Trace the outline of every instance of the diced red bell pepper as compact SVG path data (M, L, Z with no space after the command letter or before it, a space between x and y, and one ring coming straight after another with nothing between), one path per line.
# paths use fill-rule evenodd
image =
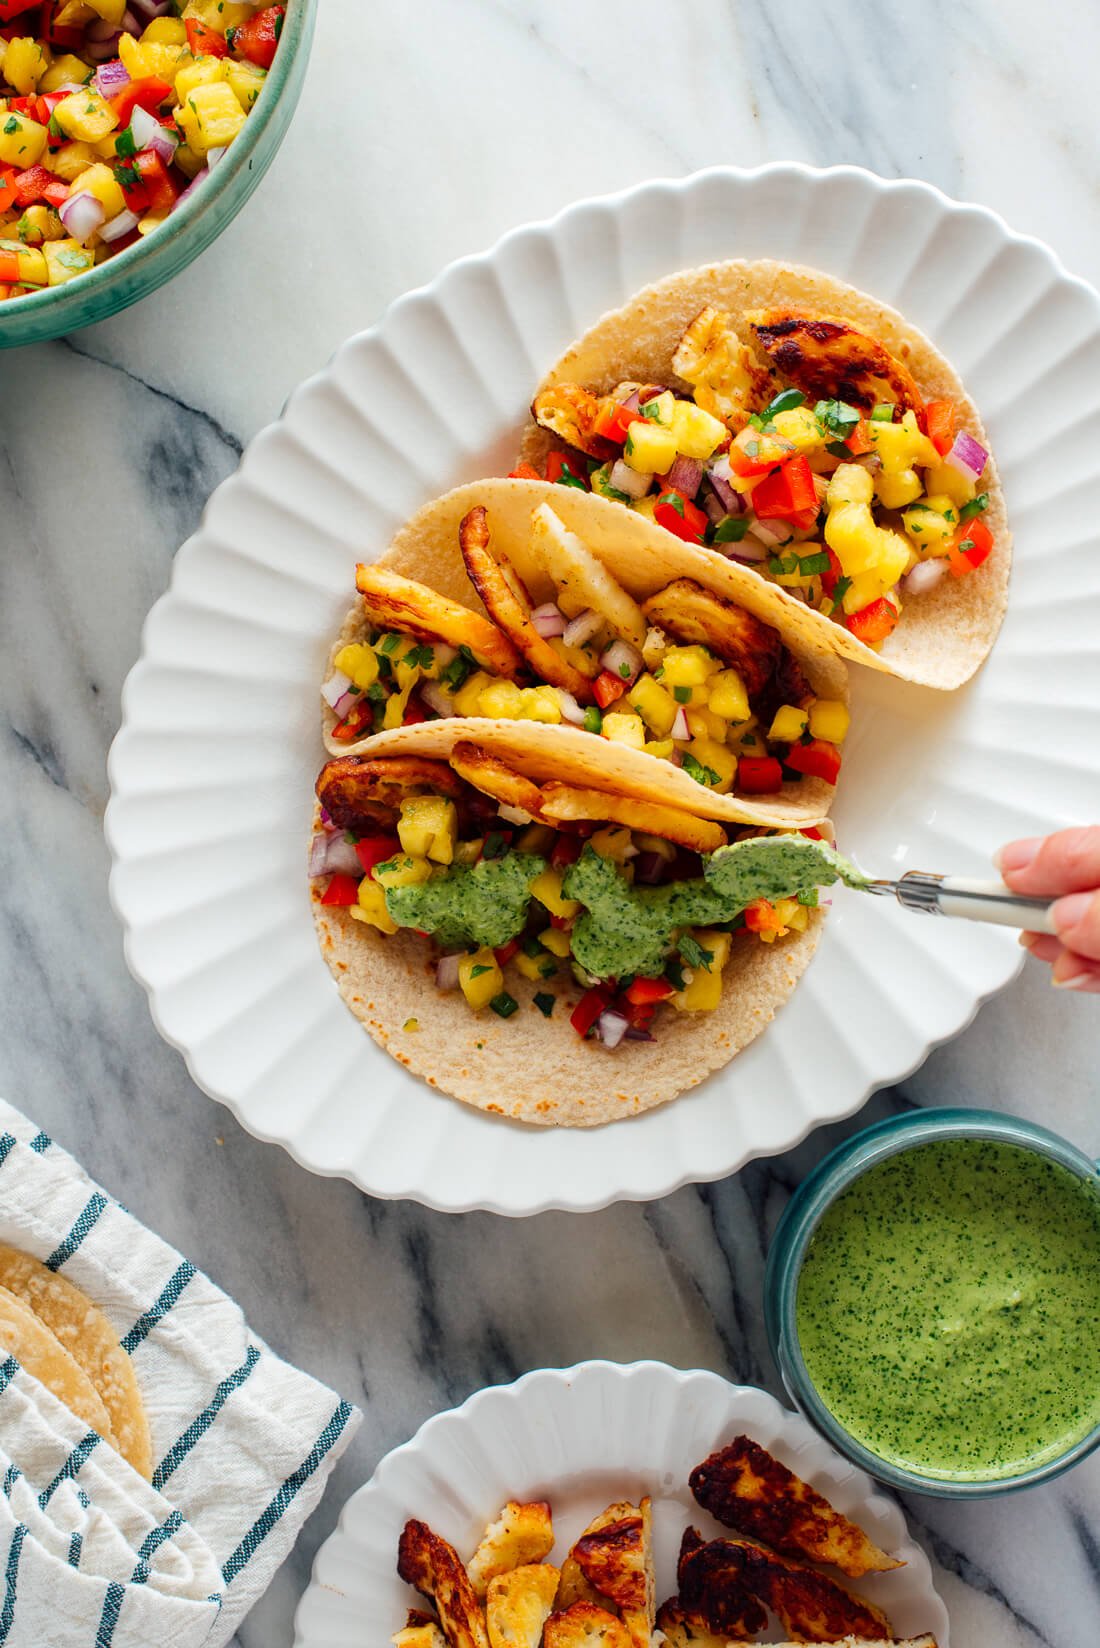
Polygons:
M75 24L59 25L56 21L68 0L53 0L53 4L48 4L44 7L42 33L51 46L60 46L68 50L79 51L85 43L84 26Z
M577 458L560 451L553 451L547 456L546 471L546 478L549 482L569 484L574 483L587 488L588 484L587 475L581 461Z
M709 524L707 514L677 489L667 488L659 494L654 507L654 520L661 526L682 540L690 543L701 544L704 540L706 529Z
M20 277L18 253L0 250L0 282L9 283L19 282Z
M820 574L822 590L826 596L832 597L839 579L843 576L843 568L838 556L829 545L824 545L824 551L829 557L829 570Z
M273 62L285 19L285 6L274 5L255 15L240 26L227 31L227 42L236 53L266 69L270 68Z
M550 861L555 868L562 868L576 861L582 851L584 843L580 836L559 834L551 850Z
M108 101L122 129L129 125L135 107L140 107L148 112L156 114L160 106L174 92L171 84L157 76L149 76L132 81Z
M802 828L798 833L812 840L824 840L825 838L821 830L815 826Z
M844 443L853 456L862 456L874 450L874 444L871 438L869 423L866 418L861 417L852 432L847 438Z
M360 838L356 843L355 850L365 875L370 875L376 864L386 861L401 852L401 843L396 834L380 834Z
M346 907L357 904L359 882L352 876L338 873L333 875L321 900L322 905Z
M818 509L813 473L805 456L800 454L784 463L773 473L766 476L752 491L751 508L758 518L792 518L798 514L812 512L812 519L816 520Z
M835 744L821 739L813 739L808 743L797 743L791 746L786 757L786 766L806 776L823 778L827 783L835 784L841 767L841 752Z
M414 694L407 700L402 725L409 726L425 722L428 718L427 708L421 699Z
M43 166L35 165L17 174L15 178L16 202L18 206L24 208L44 198L46 189L56 181L55 176Z
M847 627L854 636L867 644L874 644L887 638L897 624L899 615L897 611L883 596L847 617Z
M738 786L744 794L768 794L777 793L781 790L783 781L781 764L777 758L770 756L763 757L743 756L738 760L737 777Z
M68 94L61 92L39 94L35 99L35 118L49 129L54 111L59 103L63 101ZM69 140L63 131L48 131L48 147L52 150L60 147Z
M185 18L185 24L189 48L195 56L204 55L222 58L227 57L229 48L225 37L197 18Z
M956 403L951 398L929 401L924 408L923 421L927 435L941 457L949 452L955 439L958 411Z
M760 899L747 906L744 912L745 926L750 931L758 933L770 932L777 933L782 930L783 925L774 906L767 899Z
M169 212L178 198L179 192L159 154L154 151L142 151L135 156L132 163L141 184L146 192L148 209L154 213Z
M981 565L989 556L994 546L993 533L980 517L975 517L963 523L957 528L947 557L950 571L956 578L965 576Z
M612 992L608 985L599 985L587 991L571 1014L570 1023L580 1037L586 1036L611 1000Z
M373 721L370 702L361 700L352 706L345 718L333 727L332 736L340 741L349 742L366 735L372 729ZM127 201L132 198L127 192Z
M628 410L623 403L617 401L611 396L606 396L601 399L600 406L592 425L592 432L599 437L610 440L620 445L624 444L631 424L641 419L642 415L639 410Z
M7 99L7 109L13 113L17 113L31 119L35 119L35 95L21 95Z
M41 4L41 0L0 0L0 23L6 23L25 12Z
M746 425L731 442L727 454L731 469L737 474L745 477L763 475L784 461L791 453L790 443L778 441L777 437L764 435L751 425Z
M7 170L0 173L0 213L14 206L16 199L15 179L17 174L13 171Z
M621 998L616 1005L626 1018L630 1027L642 1030L648 1030L651 1026L657 1010L658 1002L636 1004Z
M43 191L43 199L51 206L59 208L69 196L69 185L55 179ZM116 251L120 248L117 240L113 244Z
M624 680L608 671L604 670L597 677L593 684L594 694L601 709L606 708L624 694L628 687Z
M503 946L494 949L494 956L499 966L503 968L516 954L520 948L519 938L515 938Z
M520 462L509 474L508 478L520 478L536 480L542 479L535 467L528 462Z
M636 977L624 993L627 1001L636 1005L655 1004L668 999L675 993L675 988L671 982L664 978Z

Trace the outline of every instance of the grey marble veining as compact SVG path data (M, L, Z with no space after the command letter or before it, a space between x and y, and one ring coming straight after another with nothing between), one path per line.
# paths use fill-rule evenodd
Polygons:
M704 1366L778 1391L758 1308L765 1247L790 1190L831 1144L864 1121L914 1104L994 1104L1044 1121L1098 1153L1095 1004L1058 997L1033 967L898 1090L877 1096L861 1116L720 1184L582 1218L550 1214L519 1223L371 1202L343 1183L313 1179L276 1149L256 1143L199 1093L153 1029L142 992L129 978L106 892L105 759L146 610L167 585L172 555L249 439L348 333L373 321L390 299L524 219L549 215L574 198L713 163L787 159L865 164L888 175L915 175L1001 210L1015 228L1045 236L1075 272L1100 282L1099 11L1085 0L1040 9L1023 1L766 3L540 0L325 0L302 107L269 177L242 216L191 270L140 308L70 340L0 356L0 847L4 921L0 960L0 1085L133 1209L234 1294L275 1347L365 1405L368 1419L292 1558L239 1633L239 1648L288 1648L294 1604L345 1496L427 1416L488 1382L594 1355ZM958 1648L1094 1648L1100 1589L1100 1457L1055 1485L1016 1498L962 1507L914 1498L905 1510L936 1564Z

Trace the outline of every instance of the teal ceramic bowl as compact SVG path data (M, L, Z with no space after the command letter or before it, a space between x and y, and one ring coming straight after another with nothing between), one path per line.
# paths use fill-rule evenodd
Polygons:
M865 1171L889 1156L912 1147L951 1138L990 1140L1035 1151L1100 1190L1100 1170L1090 1159L1062 1137L1022 1119L986 1111L947 1108L911 1113L879 1123L861 1132L832 1152L794 1193L781 1219L768 1255L764 1287L765 1318L769 1340L785 1386L796 1405L836 1449L864 1471L895 1489L950 1499L986 1498L1034 1486L1061 1474L1100 1446L1100 1425L1061 1454L1024 1473L1006 1477L961 1480L925 1475L878 1456L843 1427L824 1403L810 1377L799 1347L796 1317L797 1292L803 1260L818 1222L841 1194Z
M178 274L212 243L248 200L266 172L286 132L300 94L308 61L318 0L287 0L287 14L277 54L262 92L241 133L209 178L152 234L74 281L0 304L0 348L10 348L61 336L105 319L144 298Z

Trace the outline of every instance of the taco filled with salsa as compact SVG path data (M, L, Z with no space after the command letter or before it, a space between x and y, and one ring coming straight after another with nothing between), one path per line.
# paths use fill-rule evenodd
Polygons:
M980 417L954 370L925 336L892 309L824 273L769 261L734 261L672 275L599 320L552 369L536 392L516 474L599 494L655 522L670 535L738 563L785 593L800 633L821 637L844 656L929 687L955 688L975 672L995 640L1005 609L1011 547L1001 486Z
M459 736L493 744L494 730L516 726L582 782L600 773L622 793L661 801L704 817L776 827L822 820L829 812L849 722L845 665L820 637L797 631L786 596L742 567L676 540L650 522L590 493L526 480L497 480L461 487L426 507L406 526L379 561L357 567L358 598L334 647L323 689L325 741L330 753L398 753L411 725L424 728L423 752L445 759Z
M492 750L468 726L444 759L423 752L432 728L409 728L398 755L340 755L320 772L309 868L318 941L345 1001L378 1043L429 1084L492 1113L540 1125L587 1126L631 1116L676 1096L725 1064L761 1031L793 989L814 951L822 918L814 885L827 876L798 862L743 868L730 842L762 833L719 824L658 801L624 795L596 771L588 783L564 780L551 754L531 748L529 728L516 721L498 729ZM809 843L794 831L774 840Z

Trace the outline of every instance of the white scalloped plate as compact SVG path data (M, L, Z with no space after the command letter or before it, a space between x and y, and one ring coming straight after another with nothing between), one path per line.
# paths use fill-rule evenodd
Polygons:
M558 1541L550 1560L558 1562L590 1519L612 1501L652 1495L659 1601L675 1592L675 1562L681 1534L690 1521L711 1538L725 1531L696 1506L686 1482L690 1470L713 1450L741 1433L749 1434L866 1530L881 1547L902 1559L905 1567L851 1584L885 1612L899 1637L934 1632L940 1648L949 1648L947 1610L934 1588L928 1558L909 1537L900 1508L818 1436L805 1421L759 1388L733 1386L711 1372L678 1370L661 1363L586 1362L568 1370L536 1370L512 1384L482 1390L460 1407L427 1420L411 1441L389 1454L345 1506L337 1528L317 1553L312 1580L297 1609L295 1648L372 1648L404 1624L405 1611L417 1601L395 1572L398 1537L407 1518L422 1518L466 1556L473 1550L483 1529L509 1498L549 1500Z
M817 266L877 294L927 331L960 370L981 409L1001 466L1016 542L1008 619L989 663L963 691L943 696L853 669L854 721L835 818L843 846L879 874L913 868L979 874L1001 840L1088 818L1100 786L1094 714L1100 688L1100 556L1094 543L1100 480L1100 300L1037 242L1013 235L992 212L954 203L923 183L883 181L864 171L779 165L748 173L725 168L573 206L551 222L521 229L396 303L374 330L352 339L249 447L238 473L214 493L200 530L178 553L170 592L153 609L123 697L123 725L111 752L107 837L113 857L111 895L125 928L128 965L147 988L157 1027L185 1056L194 1079L257 1136L279 1142L314 1172L345 1175L376 1196L410 1196L436 1208L526 1214L550 1207L585 1210L727 1175L752 1157L785 1150L818 1124L854 1112L875 1086L901 1079L1016 973L1022 955L1005 932L919 918L851 893L838 896L816 959L774 1024L732 1064L689 1095L632 1121L588 1131L530 1129L479 1113L422 1085L376 1047L342 1003L315 944L302 857L314 777L322 759L316 699L330 641L350 601L354 559L379 553L399 524L436 492L510 467L529 395L546 367L595 316L675 268L733 256L774 256Z

